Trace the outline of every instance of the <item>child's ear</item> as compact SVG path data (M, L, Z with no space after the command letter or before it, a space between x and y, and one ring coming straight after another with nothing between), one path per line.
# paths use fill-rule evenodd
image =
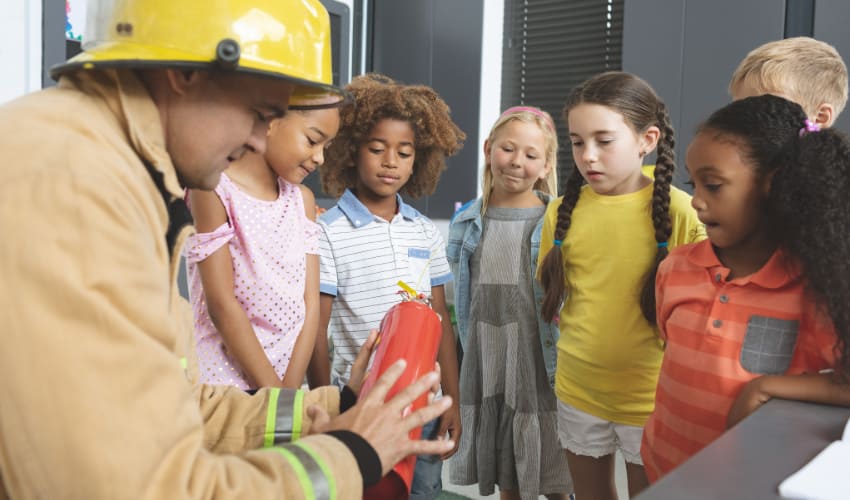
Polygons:
M552 169L552 165L547 162L539 178L540 180L545 181L549 174Z
M658 127L653 125L649 127L641 134L640 141L641 150L644 154L648 154L655 149L660 138L661 131Z
M273 135L276 131L278 127L280 119L273 119L269 124L269 126L267 132L267 137L272 137Z
M761 180L761 186L760 186L762 194L765 196L769 195L770 189L771 189L772 179L776 171L775 169L764 176Z
M490 161L490 143L488 138L484 143L483 147L483 151L484 155L485 165L488 165Z
M814 121L820 125L825 128L832 126L835 120L835 116L834 109L833 105L828 103L823 103L818 106L818 108L814 117Z

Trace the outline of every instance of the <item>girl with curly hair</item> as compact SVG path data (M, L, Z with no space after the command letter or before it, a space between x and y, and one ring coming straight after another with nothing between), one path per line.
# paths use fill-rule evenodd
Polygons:
M348 381L352 364L359 350L390 307L400 301L398 282L402 280L418 291L432 296L432 308L442 317L442 336L438 357L441 368L443 393L452 397L452 407L440 418L423 427L423 438L443 437L448 433L457 444L461 430L458 406L458 367L455 340L445 299L444 285L452 279L445 253L444 242L434 223L404 202L400 193L415 197L432 193L445 166L445 158L459 151L465 136L451 119L448 106L433 89L425 86L399 84L382 75L365 75L354 79L346 88L354 99L354 105L342 110L340 132L329 148L326 162L320 169L323 190L339 199L337 205L320 216L320 315L319 332L309 373L311 385L325 385L331 380L341 386ZM422 456L417 459L410 498L434 498L440 491L441 457ZM333 364L329 367L327 340L330 334L333 340Z
M608 72L593 77L571 91L564 110L575 163L562 197L549 205L544 221L539 273L545 292L541 314L549 321L560 312L555 392L558 398L559 433L567 458L577 498L617 499L613 478L615 452L619 447L625 460L630 497L647 485L639 451L643 426L652 411L657 377L663 353L654 325L654 279L657 266L671 248L701 238L700 226L686 193L671 186L674 167L674 137L666 106L647 83L630 73ZM642 158L657 148L654 181L642 173Z
M850 186L850 141L842 132L821 128L807 118L801 106L771 94L736 101L715 112L700 128L687 153L687 168L695 189L692 203L707 231L709 240L675 249L660 267L656 283L659 331L666 346L658 384L655 410L646 426L642 450L648 476L654 481L689 458L766 401L773 397L850 406L850 346L850 205L846 202Z

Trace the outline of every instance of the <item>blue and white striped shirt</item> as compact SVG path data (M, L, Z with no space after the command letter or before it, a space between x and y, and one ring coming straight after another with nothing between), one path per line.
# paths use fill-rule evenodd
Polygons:
M376 329L388 309L400 301L398 281L402 280L419 292L431 293L431 287L443 285L453 279L446 257L444 241L434 223L398 197L399 212L389 222L373 214L347 189L335 206L319 217L319 224L322 229L319 241L320 271L320 292L335 297L329 325L329 334L333 337L334 353L332 380L338 378L342 384L349 379L350 367L371 329Z

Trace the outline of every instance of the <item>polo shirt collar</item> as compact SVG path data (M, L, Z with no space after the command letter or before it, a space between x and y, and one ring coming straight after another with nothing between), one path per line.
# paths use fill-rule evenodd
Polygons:
M346 189L337 204L338 207L349 220L353 226L359 228L377 219L369 210L355 195L350 189ZM413 220L419 216L418 211L411 206L405 203L400 195L396 194L400 214L407 220Z
M801 270L797 261L778 248L761 269L748 276L733 279L731 282L740 285L751 283L767 289L778 289L796 281L801 275ZM706 239L690 248L687 257L692 264L705 268L713 276L719 274L724 281L730 272L719 260L710 241Z

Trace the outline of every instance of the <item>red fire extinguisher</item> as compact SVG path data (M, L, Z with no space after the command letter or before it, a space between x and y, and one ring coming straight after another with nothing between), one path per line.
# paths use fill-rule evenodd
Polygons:
M404 372L387 394L386 401L434 368L442 332L440 317L430 308L430 298L422 294L417 294L403 283L398 283L406 291L400 292L404 301L391 307L382 320L380 326L370 373L364 381L360 394L361 398L368 394L375 382L387 368L400 359L405 359L407 363ZM364 491L364 498L371 500L407 499L409 495L416 461L416 456L410 456L400 462L379 482ZM407 411L411 412L426 406L428 402L428 392L415 400ZM421 427L417 427L408 434L413 441L421 437Z

